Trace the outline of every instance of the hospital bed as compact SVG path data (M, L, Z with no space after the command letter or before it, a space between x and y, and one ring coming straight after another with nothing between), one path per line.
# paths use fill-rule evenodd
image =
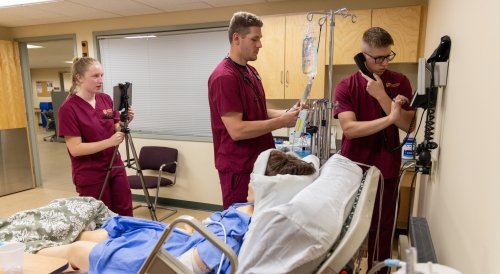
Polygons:
M378 184L381 175L379 170L375 167L371 167L363 173L355 194L350 202L351 209L346 212L347 217L343 223L340 233L332 243L328 243L324 250L326 251L312 259L301 264L290 271L286 271L286 273L340 273L345 266L353 257L364 241L369 230ZM254 268L254 262L245 262L248 257L240 257L239 260L233 250L226 245L203 226L200 222L189 216L182 216L178 218L166 229L142 267L140 273L158 274L163 273L191 273L181 262L162 248L164 242L176 226L182 223L188 224L204 236L221 250L229 260L231 264L231 273L273 273L282 272L265 266L263 268L250 270L246 269L237 269L241 266L250 265ZM282 257L268 259L278 261L282 264ZM310 217L314 220L317 216L311 213ZM294 241L283 243L285 245L292 244ZM260 242L267 240L260 238ZM274 228L276 225L269 224ZM250 239L245 239L245 243L249 240ZM280 243L272 243L277 245Z

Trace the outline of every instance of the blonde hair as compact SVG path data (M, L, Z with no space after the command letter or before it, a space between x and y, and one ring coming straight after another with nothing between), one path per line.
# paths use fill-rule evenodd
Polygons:
M101 64L97 60L91 57L74 57L73 62L71 70L72 84L69 93L69 95L73 95L77 93L76 88L77 88L79 84L77 80L77 76L79 75L83 76L90 66L96 64Z

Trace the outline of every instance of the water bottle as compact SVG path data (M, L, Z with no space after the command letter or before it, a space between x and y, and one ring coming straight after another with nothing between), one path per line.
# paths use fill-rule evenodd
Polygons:
M414 158L414 154L415 138L410 134L403 146L402 149L402 156L401 156L403 160L413 160Z

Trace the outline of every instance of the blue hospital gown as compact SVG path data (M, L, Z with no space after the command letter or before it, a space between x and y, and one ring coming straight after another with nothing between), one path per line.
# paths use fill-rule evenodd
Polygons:
M98 244L93 248L89 256L90 264L89 274L96 273L137 273L167 226L165 223L123 216L117 216L108 220L102 227L108 231L109 239ZM164 244L164 248L173 255L177 257L195 246L200 256L207 266L215 273L218 269L222 253L199 233L187 234L181 230L175 229ZM235 209L246 204L235 204L222 212L214 212L209 219L223 224L227 234L226 243L238 254L250 221L250 216ZM224 242L224 232L220 225L213 223L205 225ZM222 265L221 273L225 273L230 271L229 261L225 259Z

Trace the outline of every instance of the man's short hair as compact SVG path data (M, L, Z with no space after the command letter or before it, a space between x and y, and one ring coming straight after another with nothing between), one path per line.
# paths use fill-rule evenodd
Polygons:
M362 38L364 43L373 48L383 48L394 45L394 42L392 37L387 31L382 28L378 27L372 27L367 30L364 33Z
M230 44L232 41L232 37L234 33L237 33L243 37L245 37L250 31L250 27L262 27L263 23L257 15L247 12L240 11L233 14L233 16L230 21L228 33L229 37Z

